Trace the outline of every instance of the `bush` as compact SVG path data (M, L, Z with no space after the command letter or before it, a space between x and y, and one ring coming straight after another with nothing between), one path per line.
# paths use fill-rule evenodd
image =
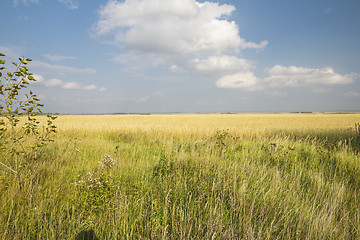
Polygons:
M57 117L48 115L47 123L42 126L36 117L40 112L43 105L35 93L28 89L30 82L36 81L32 73L29 72L27 66L31 61L31 59L19 58L19 63L11 62L14 68L13 71L7 69L10 67L5 67L6 60L0 59L0 150L0 164L4 170L15 176L19 180L21 170L28 169L31 162L36 158L36 154L41 147L46 143L52 141L51 135L56 132L56 126L52 123ZM6 56L0 53L1 58Z

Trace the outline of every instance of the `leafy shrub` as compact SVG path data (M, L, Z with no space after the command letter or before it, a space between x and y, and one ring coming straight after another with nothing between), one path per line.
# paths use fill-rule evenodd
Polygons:
M19 63L12 62L12 65L16 68L12 71L5 71L9 67L5 67L6 60L0 58L0 98L3 100L0 100L0 157L1 155L0 165L10 173L14 174L19 181L20 171L28 168L32 165L30 161L36 159L36 152L46 143L52 141L51 135L56 132L56 126L52 123L57 117L48 115L47 123L43 128L36 117L38 113L41 113L41 109L43 105L38 97L31 90L27 91L30 83L36 81L32 73L29 72L27 66L31 61L31 59L19 58ZM0 57L6 57L1 52Z

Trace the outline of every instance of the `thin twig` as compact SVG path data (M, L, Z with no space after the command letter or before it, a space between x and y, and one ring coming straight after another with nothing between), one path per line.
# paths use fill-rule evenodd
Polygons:
M13 173L17 174L17 171L16 171L4 164L5 163L0 162L1 166L2 165L13 172Z

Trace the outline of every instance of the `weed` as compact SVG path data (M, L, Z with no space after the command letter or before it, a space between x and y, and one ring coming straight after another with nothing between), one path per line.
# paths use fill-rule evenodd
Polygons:
M94 215L98 214L111 204L111 200L115 194L117 187L114 183L112 178L110 174L110 170L114 164L114 160L112 158L105 154L104 158L99 162L97 167L91 172L89 172L78 181L74 185L75 187L72 198L72 202L75 207L75 209L78 213L82 215L85 220L84 224L85 229L89 229L93 224L94 219Z
M174 162L168 159L164 153L163 150L160 155L160 158L156 165L153 168L153 176L156 177L162 177L168 175L174 168Z

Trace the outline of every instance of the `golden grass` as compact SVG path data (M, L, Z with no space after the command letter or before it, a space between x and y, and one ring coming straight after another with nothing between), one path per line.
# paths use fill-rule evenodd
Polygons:
M56 123L61 132L76 130L80 131L127 130L125 131L134 130L191 133L205 133L211 131L222 129L228 129L232 132L236 133L253 132L284 129L289 130L339 129L347 129L354 126L354 122L360 122L360 114L175 114L171 115L73 115L59 116Z
M12 175L0 171L0 194L4 204L0 208L0 239L81 239L84 233L93 232L100 239L359 239L360 233L360 192L359 137L354 129L354 123L360 122L360 114L175 114L169 115L62 115L55 121L59 131L54 141L39 151L36 161L31 160L22 171L21 189L14 181ZM104 187L95 188L84 181L89 172L100 174L96 170L105 153L115 160L115 166L100 179ZM40 116L41 121L47 120L45 116ZM75 184L83 181L79 187Z

